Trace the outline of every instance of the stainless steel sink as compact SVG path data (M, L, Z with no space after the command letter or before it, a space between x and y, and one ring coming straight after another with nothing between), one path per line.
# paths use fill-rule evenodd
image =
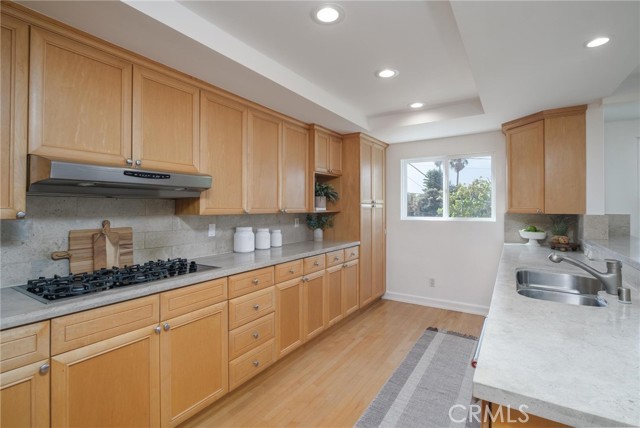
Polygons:
M564 303L577 305L603 307L607 305L607 301L596 294L603 288L601 283L598 279L577 275L556 273L530 270L526 269L520 269L516 271L516 291L521 295L532 298Z

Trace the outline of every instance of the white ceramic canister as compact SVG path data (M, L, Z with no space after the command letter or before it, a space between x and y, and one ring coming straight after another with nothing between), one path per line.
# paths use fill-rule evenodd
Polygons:
M261 250L270 248L270 236L268 228L258 228L255 238L255 249Z
M253 252L255 248L254 241L254 235L252 227L236 227L236 231L234 234L234 252L243 253Z
M271 230L271 247L281 247L282 245L282 237L281 230Z

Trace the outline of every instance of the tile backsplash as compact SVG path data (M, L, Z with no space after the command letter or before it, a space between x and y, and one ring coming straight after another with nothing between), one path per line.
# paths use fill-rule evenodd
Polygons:
M244 226L277 228L282 230L283 244L312 240L312 232L306 226L303 214L248 215L228 216L176 216L174 200L60 197L27 196L27 219L0 221L0 287L6 287L25 283L27 279L45 276L69 274L68 260L51 260L51 252L68 250L68 234L70 230L87 229L99 229L104 218L110 220L112 227L132 227L134 234L134 262L139 263L151 260L178 257L193 258L233 251L233 234L236 226ZM208 237L209 224L216 224L216 237ZM297 216L300 220L299 227L294 227L294 220Z

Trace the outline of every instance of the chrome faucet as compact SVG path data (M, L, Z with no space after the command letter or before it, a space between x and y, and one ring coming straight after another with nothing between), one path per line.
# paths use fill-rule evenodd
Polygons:
M622 287L622 271L621 273L622 264L619 260L611 259L606 259L607 271L605 272L601 272L582 262L570 257L564 256L554 252L554 253L549 254L548 259L555 263L559 263L563 261L583 269L598 279L602 284L605 291L609 294L616 295L620 292L617 290Z

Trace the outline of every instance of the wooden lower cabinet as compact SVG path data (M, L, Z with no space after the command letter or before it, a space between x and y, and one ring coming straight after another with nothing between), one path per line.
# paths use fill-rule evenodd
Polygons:
M303 282L301 277L300 277L277 284L275 288L276 292L276 350L278 358L282 357L302 345L304 341L303 316Z
M356 259L346 263L343 265L342 274L342 311L344 318L358 310L360 306L359 303L359 260Z
M339 265L326 269L327 291L327 301L328 325L330 326L342 320L344 315L343 310L343 265Z
M156 330L157 325L152 325L58 355L51 358L51 426L60 427L141 426L160 426L159 367L159 353L160 335Z
M324 270L304 276L303 293L304 333L305 340L309 340L322 332L328 324L327 320L328 316L327 309L327 298L326 275Z
M162 322L163 331L160 336L161 420L162 426L176 426L221 397L228 391L228 369L227 344L228 318L227 303L223 302Z

